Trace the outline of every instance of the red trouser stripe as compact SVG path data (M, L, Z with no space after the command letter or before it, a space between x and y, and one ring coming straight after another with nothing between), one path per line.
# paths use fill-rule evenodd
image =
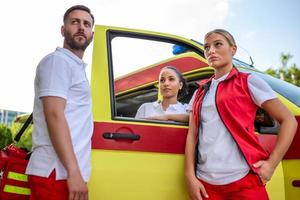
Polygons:
M69 194L67 185L66 180L56 180L55 172L54 170L48 178L44 177L29 175L29 184L31 188L31 191L30 200L68 200L68 198Z
M265 188L265 185L263 185L260 179L257 174L252 173L250 173L241 179L232 183L231 183L224 185L213 185L205 182L201 180L200 181L204 186L209 196L209 200L223 200L227 199L234 200L240 200L244 199L251 200L267 200L269 199Z

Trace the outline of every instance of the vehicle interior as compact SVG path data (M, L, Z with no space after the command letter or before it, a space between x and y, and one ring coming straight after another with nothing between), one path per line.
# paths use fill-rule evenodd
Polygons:
M134 118L136 113L138 109L143 103L148 102L155 102L158 98L158 84L153 84L153 85L125 93L116 96L116 116L121 117L130 118ZM277 134L279 129L279 124L273 119L260 107L257 112L254 124L255 124L255 130L260 133ZM188 104L190 101L194 93L199 87L198 82L205 79L209 78L212 74L207 74L200 77L194 77L190 75L192 74L187 74L186 76L188 88L188 94L178 101L182 102L184 104ZM177 124L182 124L181 122Z

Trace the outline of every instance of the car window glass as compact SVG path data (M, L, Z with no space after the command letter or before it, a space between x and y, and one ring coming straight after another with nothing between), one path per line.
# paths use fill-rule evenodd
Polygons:
M179 45L172 42L138 38L121 36L114 36L111 42L111 58L110 62L111 68L111 73L113 80L113 92L112 97L115 99L112 101L113 109L112 113L114 118L122 118L126 120L133 119L138 120L134 118L139 107L146 102L155 102L160 98L157 81L160 71L160 69L166 66L173 66L179 69L183 69L189 65L189 63L182 59L188 59L195 63L195 62L199 62L199 59L194 57L200 57L197 53L185 47L179 50L177 49ZM191 77L189 87L191 91L186 97L182 99L182 103L188 103L193 93L197 87L197 82ZM166 122L170 124L174 122Z
M255 131L261 134L272 134L277 135L279 131L279 127L280 127L279 123L270 116L269 115L268 113L261 108L259 108L256 113L255 122L254 120Z

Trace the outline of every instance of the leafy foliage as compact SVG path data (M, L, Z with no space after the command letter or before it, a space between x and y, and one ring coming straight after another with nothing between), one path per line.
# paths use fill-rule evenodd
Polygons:
M1 149L12 143L15 136L21 128L23 124L21 123L14 123L10 126L7 126L3 124L0 124L0 147ZM31 150L32 144L31 134L32 132L32 125L29 125L31 126L27 128L23 134L20 140L16 145L18 147L26 149L29 151Z
M25 131L22 136L20 140L16 145L18 147L26 149L29 151L31 150L32 146L32 133L33 125L31 124ZM23 123L13 123L11 127L12 132L12 136L15 137L15 136L21 128L23 125Z
M270 68L265 71L268 74L274 77L279 78L286 81L291 83L299 87L300 87L300 70L295 63L288 67L288 63L291 58L293 57L291 54L287 53L288 54L282 53L281 53L280 57L282 65L279 69L274 69Z
M2 149L13 142L11 129L5 125L4 124L0 124L0 148Z

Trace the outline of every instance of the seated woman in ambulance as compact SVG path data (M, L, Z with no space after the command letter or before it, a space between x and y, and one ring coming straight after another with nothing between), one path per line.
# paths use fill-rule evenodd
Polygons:
M188 122L189 117L188 113L189 109L187 104L183 104L177 100L186 95L188 91L186 81L181 73L174 67L170 66L165 66L167 67L162 68L159 75L159 91L163 99L153 102L148 102L141 105L138 110L136 114L135 118L140 119L145 119L158 120L169 121Z

